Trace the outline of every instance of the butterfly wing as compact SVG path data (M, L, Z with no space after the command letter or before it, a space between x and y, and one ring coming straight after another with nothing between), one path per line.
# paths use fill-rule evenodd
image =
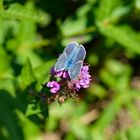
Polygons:
M83 65L83 61L78 61L80 62L75 63L72 68L68 69L68 73L69 75L72 80L77 78L80 72L81 68Z
M63 53L58 59L55 65L54 69L56 72L61 71L65 69L67 69L70 77L72 79L78 78L76 77L79 75L81 68L83 64L83 60L84 60L86 55L86 51L84 47L75 42L71 42L73 43L68 44L66 48L64 49Z
M65 47L64 51L67 55L68 58L71 57L76 50L79 45L79 44L75 42L71 42L73 43L68 44L66 48Z
M65 69L67 65L67 54L65 52L61 54L56 63L54 69L54 71L59 72L57 71L61 71Z
M74 64L80 61L83 61L84 60L86 55L86 51L83 45L79 45L81 46L78 46L75 56L73 58L73 62Z

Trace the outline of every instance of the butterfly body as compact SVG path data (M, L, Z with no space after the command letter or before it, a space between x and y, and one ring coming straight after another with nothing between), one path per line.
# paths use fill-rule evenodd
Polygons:
M68 58L67 57L66 67L67 71L70 67L71 69L75 63L74 60L76 59L78 50L78 47L75 47L72 51Z
M68 71L68 73L70 77L72 80L77 78L80 72L81 68L83 65L83 60L84 60L86 55L86 51L84 47L75 42L71 42L73 43L68 44L66 48L65 48L63 52L58 59L55 65L54 70L57 72L64 70Z

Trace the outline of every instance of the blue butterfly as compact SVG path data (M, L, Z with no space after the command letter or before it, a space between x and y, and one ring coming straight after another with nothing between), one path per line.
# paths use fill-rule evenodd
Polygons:
M58 59L55 65L54 70L57 72L65 70L69 72L68 73L69 75L72 80L77 78L83 65L83 60L84 60L86 55L86 51L83 45L79 45L79 44L75 42L71 42L73 43L68 44L66 48L65 48L63 52Z

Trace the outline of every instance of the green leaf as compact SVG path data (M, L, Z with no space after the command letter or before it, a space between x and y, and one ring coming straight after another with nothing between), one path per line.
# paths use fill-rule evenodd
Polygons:
M107 37L111 38L112 39L116 42L123 46L124 47L129 50L129 49L137 54L140 54L140 39L138 38L138 34L132 29L128 26L117 26L101 23L96 24L98 25L99 29L100 32Z
M0 0L0 11L3 10L3 0Z
M20 86L23 90L24 89L35 81L35 76L34 76L31 64L29 60L27 60L25 64L23 66L21 73L19 77Z
M13 77L12 74L13 73L10 63L10 57L7 53L5 49L1 46L0 47L0 62L2 62L0 65L0 78L12 78Z
M50 60L52 61L47 61L43 63L34 69L34 73L37 78L44 77L45 75L48 76L50 76L46 74L49 74L51 69L54 65L55 64L55 60Z
M72 120L70 124L70 128L71 130L76 136L77 137L82 140L86 140L90 139L90 135L88 127L80 122L80 121L76 119L77 120Z
M21 22L20 22L19 26L19 30L17 35L16 36L18 40L21 44L24 43L30 44L35 41L36 37L36 27L35 23L27 21L23 21Z
M76 18L74 21L73 18L75 17L70 17L66 20L65 21L62 26L62 29L61 30L65 38L65 36L71 36L79 32L81 32L81 30L85 30L86 28L86 17Z
M3 23L1 19L0 20L0 30L1 28L0 35L0 46L2 44L4 40L5 34L3 27Z
M75 13L66 19L63 23L61 27L61 32L62 32L64 36L68 36L69 34L69 36L79 32L81 32L81 30L85 30L87 21L87 19L86 15L90 8L90 5L86 4L88 5L84 5L84 6L79 8Z
M13 80L8 78L2 78L4 79L0 79L0 89L3 89L9 93L11 94L9 95L13 95L11 96L15 97L15 88Z
M61 26L60 29L63 36L63 44L67 44L69 42L73 41L77 40L76 41L81 43L86 42L92 39L92 36L88 33L93 33L95 31L95 27L93 26L89 26L93 24L93 20L91 20L90 16L87 14L89 13L92 6L93 5L88 4L84 4L86 5L80 7L76 12L75 10L75 13L66 19ZM92 15L92 12L91 13Z
M16 115L17 113L19 120L20 118L20 125L22 126L22 130L24 134L24 140L37 140L41 138L39 138L40 136L40 128L37 126L39 125L37 125L27 117L19 110L16 110Z
M4 19L9 19L24 20L29 20L35 22L46 24L48 24L50 20L50 19L49 15L43 12L38 10L39 11L34 11L33 4L29 2L29 3L26 4L26 6L21 5L17 3L11 4L9 8L5 10L1 11L1 12L0 16Z
M1 132L4 136L6 140L6 138L16 140L22 140L24 139L23 136L21 128L19 124L19 121L17 116L15 112L15 106L14 106L16 102L16 100L15 99L11 97L9 93L3 90L0 90L0 115L1 113L0 118L0 125L2 129L1 129L0 134L1 136ZM5 132L6 130L6 134Z
M42 111L38 108L33 108L36 106L33 104L29 104L26 110L26 111L25 115L28 116L40 113Z
M55 60L50 60L52 61L48 61L43 63L34 69L34 73L38 81L37 80L37 84L36 88L38 91L41 90L42 86L41 85L45 83L49 80L50 72L51 68L54 66L55 62Z
M120 6L116 8L112 11L112 12L109 18L110 21L108 21L112 23L116 22L122 17L126 14L128 14L129 11L130 13L130 7L128 6Z
M23 65L26 61L28 59L29 59L31 64L33 68L36 67L42 63L42 60L40 56L39 55L38 56L36 52L31 49L28 48L28 44L27 46L22 45L24 46L20 46L20 49L19 49L17 53L16 51L17 55L17 61L21 64Z
M140 10L140 0L135 0L135 5L138 10Z
M129 88L129 84L128 84L130 80L131 70L129 66L130 65L125 65L119 62L120 61L112 60L108 60L105 65L105 68L100 71L100 76L103 82L107 85L112 89L117 90L124 90Z
M97 20L101 20L108 19L112 13L113 10L118 6L120 6L121 2L121 0L114 0L112 3L112 0L101 0L99 3L99 7L96 12L98 14L96 16Z
M121 102L121 96L118 96L114 98L115 99L111 101L107 107L106 106L101 116L93 127L93 129L97 129L97 127L99 131L100 129L101 133L105 128L109 127L108 126L113 120L121 108L121 104L124 102Z
M139 127L138 123L134 123L136 124L132 125L132 127L130 127L127 131L128 140L136 140L140 138L140 132L139 134L140 130L140 125Z
M107 93L104 87L100 85L96 84L92 85L91 85L88 90L91 95L96 96L101 99L104 99L106 97ZM89 98L90 98L90 97L89 96Z

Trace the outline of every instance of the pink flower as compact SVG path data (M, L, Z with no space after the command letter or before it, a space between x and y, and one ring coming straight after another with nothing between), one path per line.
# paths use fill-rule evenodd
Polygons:
M91 75L89 73L89 67L90 66L87 65L83 66L79 75L77 79L72 80L71 82L73 85L73 89L74 87L77 91L81 88L88 88L90 84L91 79Z
M54 70L54 66L51 70L51 74L55 76L56 77L63 78L67 78L68 76L68 75L66 71L62 71L56 72Z
M52 93L56 93L60 90L60 86L62 90L64 87L68 89L68 90L75 91L75 92L82 88L88 88L91 82L91 75L89 73L89 67L88 65L84 65L81 69L81 70L78 77L76 78L78 79L71 80L69 76L67 71L63 71L55 72L53 67L51 70L51 74L54 78L58 78L56 77L60 78L55 80L57 81L50 81L47 83L47 87L51 88L50 91Z
M48 87L52 88L50 90L51 93L55 93L59 91L60 89L60 84L59 83L55 81L52 81L47 83L47 87Z

